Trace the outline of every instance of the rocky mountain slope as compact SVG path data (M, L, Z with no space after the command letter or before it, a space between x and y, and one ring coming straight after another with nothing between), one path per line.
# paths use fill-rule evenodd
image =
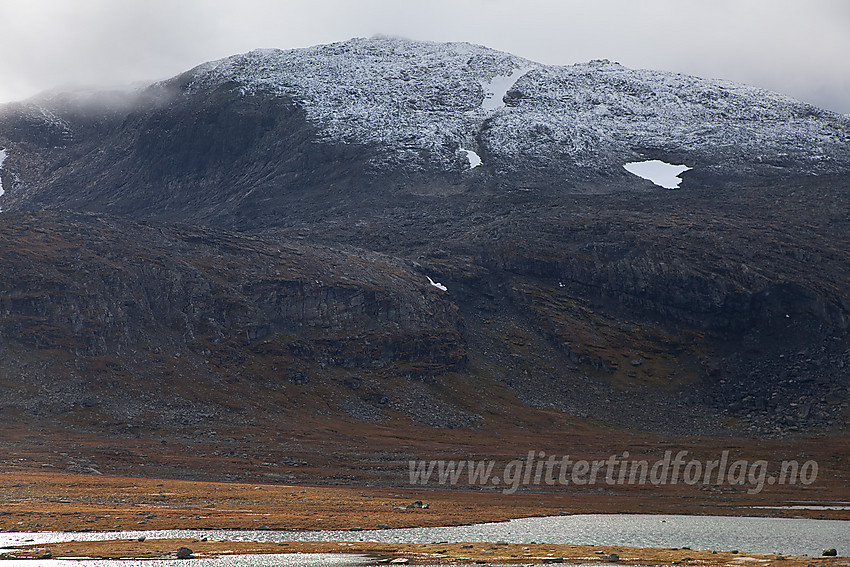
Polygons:
M846 221L850 212L850 123L847 118L750 87L659 72L633 71L608 61L553 68L478 46L371 39L291 51L262 50L209 63L137 92L55 93L0 108L0 147L4 148L0 226L0 373L5 417L81 427L195 427L204 422L244 424L259 416L281 422L301 416L334 415L357 420L477 428L521 412L551 412L656 433L701 433L770 436L847 430L850 383L850 238ZM656 158L689 165L681 191L662 190L624 170L626 161Z

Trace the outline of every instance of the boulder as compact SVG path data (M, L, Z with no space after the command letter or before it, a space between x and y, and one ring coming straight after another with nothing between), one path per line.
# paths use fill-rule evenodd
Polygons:
M186 547L181 547L177 550L176 555L177 559L189 559L193 558L193 554L192 550Z

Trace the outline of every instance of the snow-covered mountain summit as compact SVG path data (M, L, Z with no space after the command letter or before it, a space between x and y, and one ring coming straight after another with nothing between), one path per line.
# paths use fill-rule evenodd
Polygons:
M774 93L738 84L657 71L633 70L605 60L567 66L547 66L488 48L464 43L430 43L391 38L372 38L286 51L259 50L200 65L183 76L186 97L227 84L236 85L242 94L288 96L300 102L326 141L354 144L378 144L384 151L374 164L380 167L449 171L469 168L473 151L491 171L505 173L532 170L583 176L600 171L619 171L624 162L642 158L668 157L720 174L785 172L820 173L849 168L850 119Z
M58 93L0 107L0 148L6 155L0 174L4 192L0 205L6 211L47 207L82 208L173 219L224 219L235 225L275 224L294 202L325 206L327 194L352 206L410 195L447 195L483 188L501 193L513 190L565 193L605 193L652 189L651 183L626 171L625 164L661 161L680 166L683 188L716 179L738 180L850 173L850 119L777 94L748 86L657 71L633 70L605 60L566 66L549 66L469 43L430 43L391 38L370 38L292 50L259 50L206 63L171 79L132 92Z
M345 42L289 51L258 50L201 65L185 75L187 96L231 81L237 83L243 94L271 94L292 96L302 104L327 141L349 143L376 143L386 146L388 165L406 164L423 167L457 168L466 161L459 148L474 148L479 127L493 112L484 108L487 98L500 98L505 94L488 91L492 82L498 88L499 79L540 65L509 54L466 43L435 43L379 38L375 39L354 39Z

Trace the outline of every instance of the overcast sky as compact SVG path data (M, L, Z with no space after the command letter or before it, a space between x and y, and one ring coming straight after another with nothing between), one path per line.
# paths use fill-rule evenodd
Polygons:
M113 85L168 78L203 62L260 47L295 48L381 34L437 41L466 41L482 44L544 63L563 64L606 58L634 68L651 68L744 82L784 93L831 110L850 114L850 0L427 0L70 0L0 0L0 102L21 99L46 89L66 85Z

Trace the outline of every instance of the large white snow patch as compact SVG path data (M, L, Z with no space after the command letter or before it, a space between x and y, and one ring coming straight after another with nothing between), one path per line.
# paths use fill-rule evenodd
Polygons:
M469 163L470 169L473 169L478 166L482 165L482 161L479 155L475 152L471 150L461 148L461 151L465 152Z
M481 107L486 110L496 110L504 106L503 98L509 89L525 74L533 68L530 67L515 69L509 76L495 76L490 82L480 81L484 91L484 99L482 102Z
M648 180L657 185L667 189L677 189L682 180L678 175L693 168L683 165L672 165L659 160L652 160L640 162L631 162L627 163L623 166L626 170L635 175Z

